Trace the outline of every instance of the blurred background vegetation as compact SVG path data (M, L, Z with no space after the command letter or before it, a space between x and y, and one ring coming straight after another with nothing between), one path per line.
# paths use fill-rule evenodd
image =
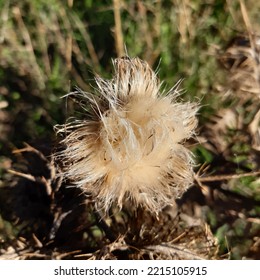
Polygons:
M23 147L24 142L39 147L52 147L57 139L52 127L56 124L64 123L74 110L71 102L61 98L77 86L86 91L91 90L96 74L109 78L114 70L110 59L127 54L131 57L137 56L149 63L153 69L159 69L158 75L168 89L182 78L183 99L201 101L199 118L198 144L191 146L197 158L198 168L203 164L207 164L207 174L238 174L259 170L259 147L257 142L259 130L256 116L259 109L260 86L252 81L246 95L240 82L247 79L255 68L247 65L246 74L237 69L236 59L248 60L252 58L250 50L258 57L258 45L252 48L252 35L259 34L259 22L260 2L251 0L246 1L246 14L241 7L241 1L221 0L156 0L152 1L126 0L103 1L85 0L48 0L0 0L0 162L1 188L6 187L12 176L5 171L10 168L15 157L12 150ZM240 199L241 203L235 214L225 212L221 203L216 207L209 207L205 216L220 244L219 250L223 254L231 252L231 258L260 258L259 245L260 182L257 176L217 180L207 184L202 182L209 193L218 188L237 194L236 201ZM17 228L6 218L2 217L0 212L0 246L17 235ZM230 58L226 51L235 42L239 43L234 47L238 54ZM256 129L252 132L249 125L257 122ZM234 219L224 219L221 215L229 218L233 215ZM2 200L1 210L5 207Z

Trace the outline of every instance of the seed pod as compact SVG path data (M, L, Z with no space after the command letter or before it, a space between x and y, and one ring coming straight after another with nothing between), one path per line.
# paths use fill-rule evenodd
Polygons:
M126 200L130 201L135 207L141 206L157 214L165 206L173 203L175 199L180 197L191 185L193 181L193 160L191 152L183 145L184 141L193 136L197 123L196 115L198 108L197 104L180 102L176 100L179 95L176 87L166 93L161 92L161 85L156 75L147 63L137 58L124 57L113 61L115 70L114 77L110 80L105 80L100 77L96 77L97 93L91 93L79 91L75 93L85 106L86 118L59 127L58 133L67 133L62 142L65 148L55 156L62 161L63 169L63 176L88 193L90 193L97 202L97 206L107 211L114 202L121 208Z

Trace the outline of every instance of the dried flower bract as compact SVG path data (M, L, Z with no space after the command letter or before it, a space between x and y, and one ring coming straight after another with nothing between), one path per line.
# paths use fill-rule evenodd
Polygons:
M192 155L183 145L184 140L193 136L197 123L196 115L198 107L195 103L183 103L176 100L178 93L176 88L165 94L160 92L161 85L156 75L151 69L147 63L137 58L131 59L127 57L114 60L115 74L111 80L105 80L100 77L96 77L97 93L87 93L80 90L73 94L80 98L82 106L86 113L86 118L59 127L58 132L65 135L62 142L66 148L56 156L62 161L63 169L63 176L85 191L93 195L96 200L98 206L108 210L114 201L121 208L126 200L130 201L136 206L141 206L153 212L157 213L165 206L173 203L174 199L180 197L193 182Z

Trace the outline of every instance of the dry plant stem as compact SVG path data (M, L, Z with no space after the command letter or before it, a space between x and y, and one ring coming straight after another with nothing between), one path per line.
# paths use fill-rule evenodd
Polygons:
M144 36L144 39L146 43L147 53L148 53L147 57L150 57L153 52L153 37L151 31L149 30L147 14L147 9L143 2L143 1L138 0L140 1L137 1L138 6L138 10L141 17L140 27L141 31Z
M94 211L94 214L96 218L98 224L104 232L106 236L109 240L111 242L112 242L116 241L117 237L114 234L110 229L106 222L105 221L101 216L98 211Z
M80 250L76 250L72 251L60 254L56 257L57 260L61 260L65 258L66 257L76 254L80 253L82 251Z
M172 244L177 242L178 241L187 234L188 229L182 233L171 241Z
M22 177L31 181L36 182L38 181L35 177L29 174L27 174L20 172L10 169L6 170L11 174L21 177Z
M32 174L28 174L22 173L14 170L8 169L10 170L6 170L10 173L17 176L22 177L33 182L36 182L41 184L45 186L46 191L47 195L51 195L52 191L52 188L49 182L43 177L37 177L30 175Z
M23 20L21 12L18 6L13 9L14 15L19 25L20 29L22 33L23 38L26 44L26 47L30 58L33 64L32 64L36 73L38 78L39 84L43 90L45 88L45 84L43 74L41 69L37 61L37 60L34 49L33 44L31 39L30 34Z
M115 27L115 36L116 46L117 56L119 57L123 57L121 56L125 55L124 47L123 38L122 28L120 11L121 1L119 0L113 0L114 13Z
M84 30L81 29L81 30L84 34L84 38L86 42L87 47L92 61L92 64L95 69L99 69L100 65L98 56L95 50L95 48L92 42L90 35L89 36L88 25L87 27L86 25Z
M251 122L248 127L249 130L251 134L253 139L252 142L252 147L256 150L260 151L260 129L259 125L260 119L260 109L258 109L258 110L255 114L252 121Z
M177 1L177 5L180 14L178 18L178 27L180 34L181 39L184 45L185 45L188 43L191 32L190 33L191 21L191 10L189 6L190 5L189 1L185 0L180 0L182 1Z
M201 177L200 177L197 175L194 176L195 180L199 182L209 182L220 181L233 179L237 179L250 176L256 176L260 174L260 171L254 171L256 172L252 172L240 174L220 175L213 176Z
M36 247L40 248L44 247L43 246L42 242L38 239L36 235L33 233L32 236L33 240L35 241Z
M42 161L46 162L47 165L49 169L51 176L51 178L49 179L44 178L46 177L36 177L30 174L26 174L18 171L12 170L11 169L7 170L10 173L17 176L22 177L33 182L36 182L41 184L45 187L47 195L49 196L53 193L51 184L51 180L55 177L56 172L54 167L48 160L40 151L25 143L25 145L26 147L21 149L17 149L13 151L14 154L26 152L31 152L36 154Z
M74 0L68 0L68 5L71 9L72 8L74 3L73 4Z
M247 221L253 223L259 224L260 226L260 218L247 218Z
M243 0L240 0L240 5L241 11L248 33L250 41L250 44L253 51L253 53L255 65L254 69L255 79L257 81L258 87L258 97L260 100L260 66L259 62L260 62L259 52L257 49L255 37L253 29L247 12L245 4Z
M73 211L71 210L68 211L58 215L54 218L53 225L51 229L49 234L49 238L50 240L54 239L58 230L59 229L62 222L66 217L68 215Z
M159 244L161 245L154 245L146 246L145 248L151 251L153 251L157 253L163 254L163 255L171 257L178 256L178 258L188 260L201 260L205 259L203 258L191 251L186 249L186 248L181 246L175 245L163 244Z
M66 42L67 40L66 45L65 55L66 63L68 71L71 71L72 67L72 52L73 40L72 31L70 28L70 31L68 35L68 39L67 37Z
M4 6L0 15L2 26L0 28L0 44L1 44L5 41L7 30L8 30L7 25L6 23L8 22L10 11L9 2L6 1L5 5Z
M95 70L97 71L100 67L99 59L91 39L90 34L89 36L88 26L86 25L83 26L81 22L80 22L78 18L72 15L72 16L74 23L78 29L84 39L91 59L91 64L94 69ZM78 47L75 42L74 46L74 50L75 48L80 55L81 53L81 51L79 47Z
M36 22L38 32L39 36L39 41L42 47L43 55L43 62L45 71L47 75L47 77L50 77L52 72L52 70L50 58L48 53L48 49L47 34L46 25L45 27L44 23L39 20L39 21Z
M14 154L26 152L32 152L38 155L42 161L43 160L44 162L48 162L47 158L38 150L26 143L24 143L25 147L26 148L18 149L17 149L11 152Z

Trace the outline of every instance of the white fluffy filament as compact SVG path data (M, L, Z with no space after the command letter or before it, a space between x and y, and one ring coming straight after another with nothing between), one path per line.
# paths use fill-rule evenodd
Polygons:
M195 103L184 103L176 101L178 93L174 90L165 95L160 92L160 84L158 79L147 63L137 58L122 58L114 60L115 74L112 80L107 80L97 77L96 82L99 95L77 91L80 98L87 103L87 109L86 119L61 126L58 132L68 133L62 141L66 148L56 156L62 160L64 177L95 197L97 204L108 210L115 201L121 208L125 200L129 200L136 206L142 206L153 212L158 213L162 208L181 196L193 182L193 162L191 152L184 147L184 140L193 136L197 123L196 115L198 107Z

